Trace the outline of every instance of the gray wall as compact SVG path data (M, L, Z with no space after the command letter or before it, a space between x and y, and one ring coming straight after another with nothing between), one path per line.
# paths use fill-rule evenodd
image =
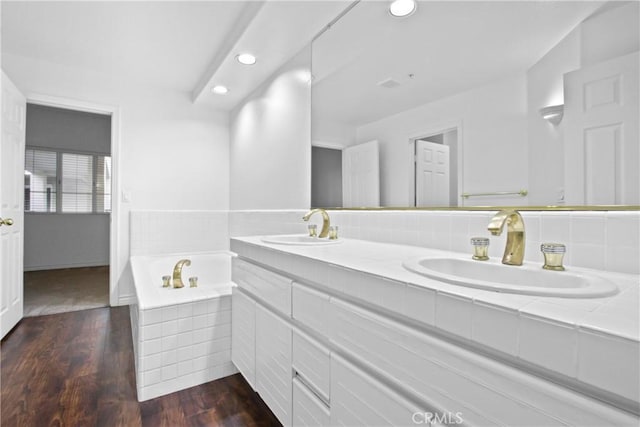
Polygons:
M110 155L111 147L111 117L107 115L50 107L32 104L27 104L26 142L27 146L88 153Z
M109 246L110 214L30 214L26 213L25 218L24 271L77 267L109 265Z
M316 207L342 207L342 152L341 150L318 147L312 147L312 163L311 170L312 174L311 183L311 206Z
M62 268L109 265L110 214L61 214L25 213L24 271ZM28 147L110 155L111 139L111 116L27 104L26 143Z

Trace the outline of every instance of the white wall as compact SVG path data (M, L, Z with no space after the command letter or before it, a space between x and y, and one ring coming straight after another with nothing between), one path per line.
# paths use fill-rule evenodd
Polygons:
M528 144L529 180L529 200L532 205L562 204L560 197L563 193L564 171L564 160L563 127L554 125L541 118L539 110L544 107L563 104L564 100L563 89L563 74L578 69L580 65L580 32L577 28L569 34L527 72Z
M230 204L232 209L291 209L308 208L310 204L311 131L310 126L310 49L306 48L281 68L246 99L231 113L230 126L231 137L230 148L231 179Z
M441 124L448 127L452 123L459 123L462 129L458 136L459 145L462 151L463 165L462 190L469 193L519 190L527 185L526 89L525 76L521 74L507 78L499 82L462 93L399 113L357 128L357 143L376 139L380 142L381 206L407 206L411 205L410 185L413 171L410 166L409 145L410 138L420 136L437 128ZM495 200L483 199L481 201L470 199L468 204L487 204L491 205L526 204L526 200L520 198Z
M580 27L581 41L580 48L581 66L588 66L637 51L640 46L640 3L634 2L619 2L623 5L593 16L583 22Z
M3 70L28 97L32 94L40 94L120 107L120 153L119 176L122 189L130 193L132 201L121 204L118 222L117 270L118 282L115 298L124 304L133 293L132 280L128 266L129 252L129 210L134 209L163 210L228 210L229 187L228 115L217 112L210 107L191 104L189 93L148 86L143 82L127 82L117 81L106 75L16 56L4 53L2 59ZM122 195L114 193L114 198Z
M563 204L561 197L564 179L564 138L562 121L557 127L542 119L539 113L539 109L552 105L564 104L563 75L584 66L590 65L633 52L638 50L640 44L639 13L639 4L635 1L597 14L583 22L571 32L534 65L527 71L527 95L529 146L528 150L529 168L529 200L531 205Z

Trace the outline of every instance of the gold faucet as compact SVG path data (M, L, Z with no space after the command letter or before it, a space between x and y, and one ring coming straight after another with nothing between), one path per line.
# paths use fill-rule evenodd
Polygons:
M525 242L525 235L524 222L519 212L515 210L506 209L499 212L491 219L488 228L492 235L498 236L502 233L505 223L507 224L507 239L504 253L502 263L508 265L522 265L524 256Z
M330 219L328 213L324 209L316 208L318 209L313 209L303 216L303 221L308 221L313 214L320 212L322 216L323 222L322 228L318 237L320 238L324 238L328 236L329 232L330 223Z
M183 266L190 266L192 262L188 259L182 259L178 261L173 270L173 288L181 288L185 286L182 280L182 270Z

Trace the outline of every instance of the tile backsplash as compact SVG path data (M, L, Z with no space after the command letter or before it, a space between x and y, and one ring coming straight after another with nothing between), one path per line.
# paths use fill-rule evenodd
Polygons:
M543 264L540 244L544 242L564 243L567 248L564 263L568 265L618 272L638 274L640 270L640 211L575 211L569 212L523 211L522 216L525 223L526 241L525 260ZM490 237L489 256L500 258L505 247L506 229L502 236L492 237L487 230L487 226L495 211L361 211L334 210L329 212L332 224L339 226L339 235L343 237L427 247L471 254L470 238L477 236ZM284 210L280 211L230 211L230 236L299 233L306 232L306 224L300 219L306 210Z
M522 211L526 236L525 260L543 264L540 244L547 241L566 244L565 265L636 274L640 273L640 211L576 211L568 212ZM209 251L229 248L229 236L238 236L305 233L308 225L301 219L306 210L248 210L240 211L131 211L131 255L142 255ZM505 245L506 231L500 236L490 236L487 226L495 211L368 211L330 210L331 223L338 226L340 237L435 248L470 254L472 249L469 242L471 237L484 236L490 239L489 255L494 258L501 258ZM319 224L321 216L315 215L309 222Z
M204 252L229 249L229 238L228 211L130 211L130 255L159 255L164 254Z

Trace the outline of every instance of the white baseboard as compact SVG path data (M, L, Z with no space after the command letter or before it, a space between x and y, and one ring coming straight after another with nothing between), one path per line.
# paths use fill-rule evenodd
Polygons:
M120 306L136 304L137 300L136 296L134 294L130 295L123 295L119 297L116 306Z
M47 270L65 269L72 268L100 267L109 266L109 262L105 263L102 260L97 262L84 263L72 264L43 265L33 266L24 266L24 272Z

